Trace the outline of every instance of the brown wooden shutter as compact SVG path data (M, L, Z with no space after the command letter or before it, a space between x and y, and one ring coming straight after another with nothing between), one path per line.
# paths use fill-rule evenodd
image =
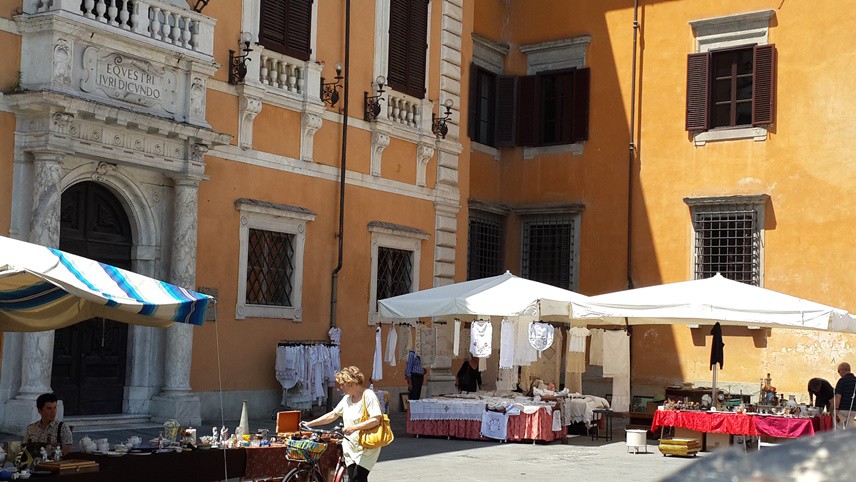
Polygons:
M408 56L409 4L409 0L390 0L390 9L389 37L388 56L388 67L387 82L391 88L400 91L405 91L407 84Z
M571 141L576 142L587 140L588 136L589 107L590 97L590 68L577 69L574 73L573 86L573 117Z
M409 0L410 6L408 42L407 61L407 80L405 93L421 99L425 97L425 68L428 45L427 44L428 8L429 0Z
M529 76L519 76L517 82L517 146L532 146L536 145L539 139L539 125L540 79L536 74Z
M687 92L686 115L686 131L703 131L708 129L708 111L709 97L708 93L709 75L709 53L688 54L687 66Z
M312 8L313 0L287 0L286 46L286 54L304 61L309 60L311 52L311 36Z
M754 69L752 115L752 126L768 125L773 123L773 116L775 96L774 88L775 70L775 47L773 43L769 45L755 46L754 51Z
M475 139L477 126L476 125L477 121L478 89L478 69L474 63L471 62L469 76L469 104L467 130L470 139Z
M286 32L286 27L288 3L287 0L261 0L259 34L259 43L267 49L286 54L287 47Z
M495 142L495 147L513 147L515 144L515 105L517 76L498 76L496 84L496 92Z

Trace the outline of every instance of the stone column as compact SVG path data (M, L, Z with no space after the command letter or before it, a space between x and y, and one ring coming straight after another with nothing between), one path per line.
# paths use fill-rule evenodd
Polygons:
M38 419L35 400L39 395L53 391L50 386L54 340L54 331L24 333L22 343L22 363L21 386L16 397L6 403L6 416L4 420L4 430L22 434L27 425ZM59 246L61 195L60 188L63 154L55 151L37 151L33 153L33 202L29 242L55 248Z
M190 384L190 376L193 342L193 325L174 324L167 328L165 363L165 383L160 395L154 398L151 404L153 420L160 421L173 418L183 425L199 425L201 421L201 405L198 397L192 394ZM198 205L198 191L199 179L185 178L175 178L174 185L174 216L170 268L170 283L189 289L195 289Z

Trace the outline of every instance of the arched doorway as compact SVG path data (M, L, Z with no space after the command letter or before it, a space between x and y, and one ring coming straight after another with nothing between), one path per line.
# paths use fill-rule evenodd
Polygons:
M53 390L63 402L66 415L84 415L122 413L126 368L128 326L124 324L100 318L95 318L57 331L55 336L51 382ZM131 262L132 235L128 215L117 197L105 187L94 182L82 182L69 187L62 195L60 245L61 250L130 270Z

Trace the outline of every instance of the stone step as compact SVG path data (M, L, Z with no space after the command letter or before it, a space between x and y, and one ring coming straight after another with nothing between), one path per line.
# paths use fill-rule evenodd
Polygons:
M112 429L135 428L130 426L138 426L142 425L149 426L153 425L149 414L109 414L105 415L71 416L64 418L64 422L73 427L75 431L83 429L87 430L102 429Z

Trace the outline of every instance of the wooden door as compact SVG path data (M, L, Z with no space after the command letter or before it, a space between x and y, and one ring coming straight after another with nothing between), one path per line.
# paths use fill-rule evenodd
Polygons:
M53 360L52 387L57 396L64 401L66 415L81 415L121 413L124 391L127 348L127 325L102 318L96 318L56 331ZM131 256L132 238L128 216L116 196L106 188L94 182L85 182L72 186L62 194L60 249L75 254L126 269L131 269Z

